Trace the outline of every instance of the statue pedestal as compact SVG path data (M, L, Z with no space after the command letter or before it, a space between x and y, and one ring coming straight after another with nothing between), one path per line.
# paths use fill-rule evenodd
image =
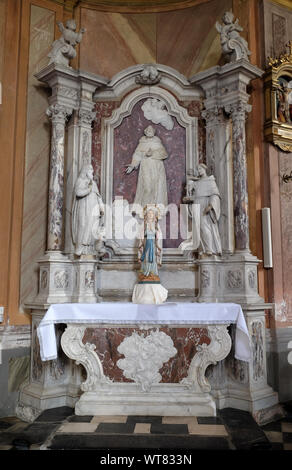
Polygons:
M159 283L137 283L134 287L132 299L132 303L143 304L161 304L166 301L168 293L167 289L166 289Z
M97 288L98 280L97 271L99 263L97 259L79 259L73 260L59 252L48 251L43 258L39 260L39 291L38 295L34 301L32 307L51 304L72 302L81 303L95 303L100 301L100 297L97 293Z

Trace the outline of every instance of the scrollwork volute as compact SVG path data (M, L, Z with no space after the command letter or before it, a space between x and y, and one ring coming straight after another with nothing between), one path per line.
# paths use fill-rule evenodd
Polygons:
M211 392L211 387L205 375L206 370L208 366L222 360L227 356L231 349L232 342L227 329L229 325L217 325L215 326L208 326L208 333L211 340L209 346L205 343L198 346L197 352L193 358L188 371L188 376L181 381L180 383L195 391Z
M112 383L110 379L104 375L102 365L95 351L96 345L88 343L84 344L82 341L87 325L75 325L69 324L66 329L61 338L61 345L63 350L68 357L76 361L76 364L82 364L86 370L87 376L86 381L81 384L81 389L84 391L94 391L99 384L107 384Z

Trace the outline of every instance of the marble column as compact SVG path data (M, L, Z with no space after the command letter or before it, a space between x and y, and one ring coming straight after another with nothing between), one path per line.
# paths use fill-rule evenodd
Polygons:
M219 191L221 195L221 214L219 222L219 230L221 237L223 253L232 253L234 249L233 218L232 199L232 156L231 133L231 128L230 123L225 114L222 107L215 106L206 110L202 111L202 116L206 123L206 162L209 173L215 176Z
M79 172L84 164L91 164L91 156L92 134L92 123L96 116L95 111L90 109L84 109L80 108L78 113L79 141L79 149L78 156L79 154L78 168Z
M52 123L51 151L50 164L49 198L48 201L48 223L47 246L47 251L62 251L63 246L63 216L64 194L64 149L65 127L66 120L73 110L60 104L54 104L49 107L46 112Z
M66 178L65 231L65 241L64 254L71 256L74 252L74 248L71 233L71 222L72 200L72 196L76 180L82 168L83 164L91 164L92 142L92 122L95 118L96 114L92 109L93 103L86 103L86 107L83 106L75 110L72 118L68 126L68 140Z
M244 102L240 101L227 105L225 107L226 112L230 113L232 124L232 141L233 163L233 198L235 249L237 251L246 252L250 252L249 247L249 231L248 208L247 170L246 153L246 134L245 129L246 113L251 111L251 106Z

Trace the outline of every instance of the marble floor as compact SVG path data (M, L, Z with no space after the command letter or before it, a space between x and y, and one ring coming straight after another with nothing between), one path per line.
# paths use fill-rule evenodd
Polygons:
M0 450L108 450L112 451L136 449L162 449L166 451L185 450L261 450L269 451L292 450L292 403L283 404L286 414L285 418L261 427L257 425L249 413L231 408L220 410L217 417L170 417L148 416L76 416L73 409L68 407L57 408L44 411L33 423L26 423L15 417L0 418Z

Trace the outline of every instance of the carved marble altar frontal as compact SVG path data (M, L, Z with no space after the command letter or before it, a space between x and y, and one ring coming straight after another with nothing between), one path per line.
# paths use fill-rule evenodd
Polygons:
M149 343L150 337L158 330L152 328L147 329L131 328L93 328L86 328L82 341L84 343L93 344L102 365L105 376L116 382L134 382L134 378L130 379L123 374L123 370L118 365L118 361L124 358L124 354L120 352L120 345L129 337L134 334L140 339L138 339L143 349L143 342ZM177 328L161 327L159 331L170 337L173 343L173 346L178 352L166 362L163 365L158 371L161 376L160 383L178 383L188 375L188 371L192 360L198 350L198 346L204 344L209 345L211 340L209 336L207 328ZM133 357L132 361L136 361L138 359Z
M231 339L228 333L228 325L213 322L204 328L187 328L185 324L179 334L176 329L165 327L159 328L153 324L143 328L113 328L112 337L121 343L115 346L109 339L105 345L106 333L112 328L100 329L97 325L75 324L69 323L61 339L62 349L68 357L83 365L88 378L80 385L83 393L75 406L75 413L82 416L91 413L98 415L115 414L181 416L216 416L216 404L210 393L211 387L205 376L206 368L227 356L231 348ZM189 339L190 349L182 347L184 336ZM176 365L172 360L177 359Z

